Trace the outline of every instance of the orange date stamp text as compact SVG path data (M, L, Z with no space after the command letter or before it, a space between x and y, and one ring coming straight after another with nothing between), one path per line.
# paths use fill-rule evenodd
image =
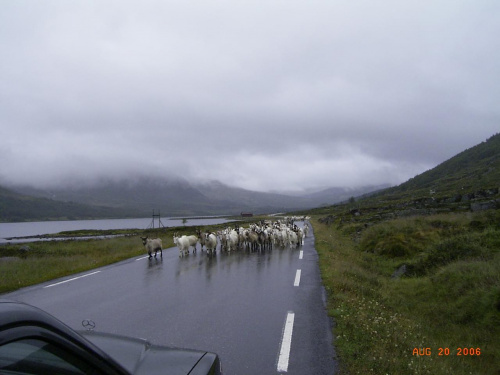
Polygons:
M459 356L481 356L481 349L476 347L477 348L471 347L459 347L451 349L447 347L440 347L435 350L429 347L418 348L416 346L412 351L412 356L432 356L433 354L439 356L448 356L452 355Z

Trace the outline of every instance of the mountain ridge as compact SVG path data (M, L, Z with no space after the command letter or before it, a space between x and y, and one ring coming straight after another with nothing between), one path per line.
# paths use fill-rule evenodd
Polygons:
M217 181L208 181L196 184L183 180L170 180L158 178L144 177L145 178L116 181L103 181L93 186L42 189L23 186L0 190L0 207L9 208L0 210L0 221L12 221L39 220L44 218L43 213L51 203L50 215L44 217L49 220L72 218L86 218L119 217L138 217L149 216L153 210L159 210L167 216L226 215L238 215L242 212L250 212L261 214L312 208L322 205L331 204L347 199L347 194L361 194L375 189L375 187L358 188L354 190L341 188L326 189L323 193L317 192L310 196L289 196L285 194L258 192L229 186ZM28 201L31 208L26 207L18 212L14 208L22 202Z
M391 195L403 198L433 195L437 197L458 194L462 192L467 193L484 189L494 188L498 188L500 184L500 132L490 137L484 141L459 153L453 157L399 185L387 189L376 195L381 196L387 196Z
M393 202L398 201L409 201L421 198L436 200L445 198L457 201L470 199L471 194L487 189L498 189L500 185L500 134L495 134L482 143L465 150L435 167L418 175L395 187L371 186L356 189L335 187L294 196L277 193L268 193L252 191L226 185L218 181L208 181L197 183L191 183L185 180L146 177L117 181L101 181L99 185L68 188L37 189L30 187L0 187L0 221L17 221L95 218L142 217L150 216L152 210L160 210L165 216L228 215L238 215L242 212L252 212L258 214L301 211L324 207L348 201L357 196L359 201L374 199Z
M319 220L326 223L341 222L364 222L363 229L378 221L410 216L455 212L472 212L500 208L500 134L496 134L482 142L461 152L453 157L399 185L382 190L356 199L326 207L313 209L307 212L311 214L328 215Z

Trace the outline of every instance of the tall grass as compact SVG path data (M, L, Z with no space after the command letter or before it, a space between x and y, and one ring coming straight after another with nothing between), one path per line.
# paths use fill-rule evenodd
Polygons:
M341 363L341 373L358 374L498 374L500 370L500 262L499 246L500 236L498 221L489 215L445 215L414 219L401 219L374 225L355 237L351 228L330 226L313 221L323 280L328 293L328 312L335 319L334 342ZM403 264L408 271L401 278L391 278L392 273ZM414 349L421 350L423 355L414 355Z

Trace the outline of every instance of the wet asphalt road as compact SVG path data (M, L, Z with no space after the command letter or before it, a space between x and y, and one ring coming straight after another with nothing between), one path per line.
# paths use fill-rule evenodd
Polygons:
M197 253L181 258L176 247L163 250L163 258L151 259L139 257L88 272L28 288L2 296L8 298L29 303L46 310L74 329L82 330L81 320L90 319L97 323L95 330L145 338L156 344L207 350L218 353L221 358L224 373L230 375L277 374L280 363L286 362L288 374L334 374L336 366L332 344L330 322L324 307L324 294L318 267L318 256L314 248L314 240L311 234L302 246L295 249L276 248L261 252L240 251L229 254L218 252L212 259L198 249ZM294 315L291 333L289 357L280 355L283 337L291 332L284 326L290 312Z

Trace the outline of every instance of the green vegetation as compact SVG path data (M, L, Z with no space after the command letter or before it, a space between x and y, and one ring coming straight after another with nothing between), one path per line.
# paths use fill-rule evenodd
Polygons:
M328 295L328 311L335 321L335 345L343 373L376 374L497 374L500 370L500 270L500 211L490 211L474 214L455 214L399 219L375 225L360 233L352 230L356 223L342 224L338 222L327 225L313 220L322 276ZM414 355L414 349L430 351L430 355ZM399 277L393 274L400 269Z
M34 242L24 246L18 245L6 245L0 247L0 292L6 292L60 277L84 271L123 260L144 253L140 239L136 237L120 237L103 240L87 240ZM27 245L28 249L23 251Z
M385 190L379 195L385 197L396 196L400 198L406 199L419 196L423 197L429 196L431 189L436 198L444 196L452 197L457 196L463 197L464 193L474 192L491 188L498 188L498 184L500 180L500 134L496 134L488 139L488 140L466 150L426 172L421 174L398 186L390 189Z
M34 221L41 220L45 221L50 220L67 220L88 219L129 217L134 216L134 211L110 207L85 205L73 202L67 202L57 201L45 198L37 198L16 193L8 189L0 187L0 222L13 222Z
M500 253L500 133L486 141L461 153L433 169L411 179L405 183L369 196L350 200L344 204L312 210L306 213L312 216L323 281L327 292L328 313L335 319L334 342L343 374L500 374Z

